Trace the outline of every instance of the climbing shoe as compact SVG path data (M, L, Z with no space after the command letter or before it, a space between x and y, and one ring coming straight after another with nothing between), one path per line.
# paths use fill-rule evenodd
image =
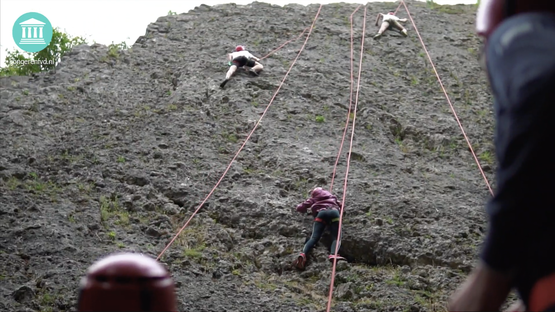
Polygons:
M305 269L306 261L306 255L303 253L301 253L293 263L293 264L296 268L300 270L304 270Z
M382 35L383 34L378 34L374 36L373 39L379 39Z
M220 85L220 88L224 88L224 87L229 80L228 79L224 80Z
M332 264L335 257L337 260L338 261L346 261L346 258L343 257L339 255L335 256L336 255L330 255L329 254L328 259Z
M408 35L407 31L408 30L404 29L400 32L404 35L403 36L407 37Z

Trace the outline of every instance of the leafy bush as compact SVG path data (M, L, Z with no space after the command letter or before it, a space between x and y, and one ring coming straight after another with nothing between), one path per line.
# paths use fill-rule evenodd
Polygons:
M20 76L29 75L36 72L47 71L56 67L64 54L72 50L73 47L83 44L87 44L86 40L80 36L73 37L55 28L53 31L52 39L49 45L44 49L35 53L22 52L15 50L8 53L5 59L5 67L0 68L0 76Z

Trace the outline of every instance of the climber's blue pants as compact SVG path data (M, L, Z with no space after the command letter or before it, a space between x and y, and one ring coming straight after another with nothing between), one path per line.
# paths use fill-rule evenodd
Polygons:
M313 231L311 237L305 244L303 251L304 254L308 254L312 250L323 234L326 226L330 226L330 233L333 239L329 254L335 254L335 250L337 241L339 222L340 215L338 210L334 209L326 209L318 212L313 225Z

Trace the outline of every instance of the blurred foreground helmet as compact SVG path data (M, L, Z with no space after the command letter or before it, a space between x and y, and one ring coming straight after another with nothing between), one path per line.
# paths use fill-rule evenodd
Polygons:
M109 256L94 263L88 270L86 276L82 278L79 291L78 306L78 312L95 311L177 311L177 307L174 283L166 269L156 260L144 255L128 253Z

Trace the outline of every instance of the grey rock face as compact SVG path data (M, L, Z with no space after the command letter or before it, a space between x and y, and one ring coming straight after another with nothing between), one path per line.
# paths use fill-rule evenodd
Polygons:
M209 193L261 115L303 43L304 37L287 45L262 61L265 70L257 78L239 70L223 90L218 87L228 68L224 55L240 43L255 55L264 56L311 25L319 5L273 6L256 2L250 5L201 6L187 13L158 18L128 51L111 51L104 45L79 46L65 56L57 70L28 77L0 77L0 293L3 311L74 310L79 280L94 261L108 254L121 251L141 252L156 257ZM409 21L409 38L388 30L379 41L371 38L378 30L373 25L376 14L396 9L394 3L370 3L355 133L347 194L342 194L350 131L338 167L333 191L346 202L340 253L350 261L338 265L335 282L334 311L432 311L439 308L472 267L486 224L483 208L488 192ZM326 234L309 257L307 271L297 273L290 265L312 230L311 218L293 212L314 185L328 187L347 115L350 84L350 16L357 4L325 4L308 43L260 125L215 192L162 258L176 281L181 311L324 311L332 272L326 254L332 240ZM409 7L471 141L491 182L493 162L491 96L475 56L480 41L473 35L475 6L453 6L454 14L409 1ZM363 8L354 17L355 78L358 70Z

